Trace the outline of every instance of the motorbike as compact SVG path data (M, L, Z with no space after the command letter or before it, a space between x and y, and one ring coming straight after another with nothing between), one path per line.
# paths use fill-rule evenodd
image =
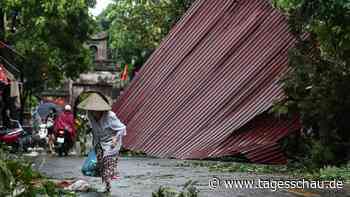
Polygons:
M16 123L15 127L13 128L0 130L0 142L2 142L12 147L14 151L22 151L27 152L29 147L31 146L33 141L30 134L24 130L22 126L18 120L16 120L10 119L11 122Z
M55 150L58 154L59 156L63 156L64 153L66 157L68 154L68 152L71 147L70 139L68 130L66 129L58 129L58 130L55 134Z
M45 122L47 123L41 123L39 126L38 130L36 134L36 140L40 147L46 148L48 144L48 134L49 129L53 129L54 122L53 119L49 119Z

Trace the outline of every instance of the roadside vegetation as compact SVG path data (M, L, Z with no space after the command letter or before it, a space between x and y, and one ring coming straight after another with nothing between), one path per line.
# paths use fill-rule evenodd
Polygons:
M182 191L176 191L175 189L167 187L162 187L162 186L156 191L152 193L152 197L198 197L199 192L195 185L198 183L196 182L191 180L187 182L186 182L184 186Z
M0 149L0 196L5 196L31 197L35 197L39 195L54 196L61 196L63 195L69 197L69 196L74 197L75 194L57 188L55 184L46 177L42 175L36 171L32 168L32 164L19 155L10 154L7 150L6 146L1 146Z
M282 11L288 19L290 32L295 36L295 46L290 50L289 57L289 62L290 70L281 82L282 86L287 97L284 100L277 102L273 110L278 115L299 116L303 127L299 135L295 139L288 142L292 145L286 150L293 151L290 155L294 155L297 162L301 163L309 169L326 169L321 172L327 172L331 169L343 169L350 160L350 126L349 122L350 112L350 93L349 89L350 85L350 24L350 5L349 1L297 0L272 0L274 6ZM328 168L327 166L338 166ZM300 140L297 144L295 140Z

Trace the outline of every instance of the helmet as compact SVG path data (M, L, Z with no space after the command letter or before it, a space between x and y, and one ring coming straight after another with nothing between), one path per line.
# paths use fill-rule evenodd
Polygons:
M71 111L71 106L69 105L65 105L64 110L67 111Z

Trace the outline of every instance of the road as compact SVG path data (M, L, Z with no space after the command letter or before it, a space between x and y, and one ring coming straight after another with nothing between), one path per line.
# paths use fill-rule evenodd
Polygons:
M250 180L267 180L265 179L275 180L286 179L285 176L260 175L248 173L224 173L210 172L207 167L200 167L191 165L191 161L187 161L149 158L125 157L121 157L119 164L119 171L121 179L112 183L112 196L117 197L151 197L153 192L157 190L160 186L167 186L180 191L188 180L197 181L196 187L200 190L199 197L264 197L268 196L273 197L294 197L298 196L319 197L350 197L344 190L340 191L308 192L302 192L299 190L287 190L285 189L274 191L270 189L223 189L224 187L213 189L209 189L209 181L216 177L221 179ZM61 157L41 155L37 157L33 158L36 169L48 176L55 179L82 179L88 181L94 189L98 189L103 187L99 178L87 177L82 175L80 171L84 158L82 157ZM85 197L94 197L103 196L103 193L82 193L78 196Z

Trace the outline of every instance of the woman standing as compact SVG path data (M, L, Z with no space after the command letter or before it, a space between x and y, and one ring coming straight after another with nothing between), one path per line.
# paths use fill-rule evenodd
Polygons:
M55 140L54 133L54 124L56 120L57 116L57 110L55 108L51 108L49 113L47 117L46 118L46 125L48 132L48 142L49 150L48 150L50 154L53 154L54 152L54 138Z
M102 178L102 182L106 184L106 192L110 192L111 186L111 180L116 177L117 157L122 144L122 136L126 135L126 128L124 124L116 117L115 113L111 111L111 107L108 103L108 101L96 93L92 93L83 101L78 105L78 108L88 111L88 117L92 128L93 138L93 145L96 153L97 159L97 165L99 169L99 174Z

